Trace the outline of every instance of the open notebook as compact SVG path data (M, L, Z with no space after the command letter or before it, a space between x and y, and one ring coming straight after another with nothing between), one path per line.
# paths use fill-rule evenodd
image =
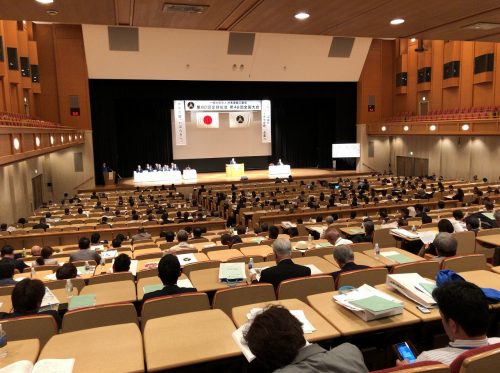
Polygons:
M48 373L46 372L55 373L72 373L75 359L44 359L39 361L35 364L27 360L21 360L4 367L5 368L0 369L0 373Z

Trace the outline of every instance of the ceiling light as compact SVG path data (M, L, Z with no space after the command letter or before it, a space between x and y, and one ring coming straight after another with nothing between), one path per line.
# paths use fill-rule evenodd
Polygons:
M408 131L409 130L409 126L405 125L403 128L404 131Z
M37 0L35 1L41 4L51 4L55 1L53 0Z
M307 13L305 12L300 12L296 14L295 13L294 17L299 20L304 20L309 18L311 16Z
M58 11L54 9L50 9L52 10L47 10L46 13L52 16L54 16L58 14Z
M386 126L382 126L381 129L381 131L385 132L387 129L387 127Z
M13 144L14 148L16 151L19 150L20 146L20 142L18 138L16 136L13 140Z
M461 128L463 131L468 131L470 128L469 124L463 124Z
M429 127L430 131L435 131L437 128L437 126L433 124L434 125L432 125Z
M416 38L412 38L409 40L413 43L416 42L417 39Z
M392 19L390 22L391 25L399 25L404 23L405 21L404 19L400 18L395 18L397 19Z
M163 12L166 13L178 13L197 14L201 14L208 10L209 6L210 5L201 5L183 4L165 3L163 6Z

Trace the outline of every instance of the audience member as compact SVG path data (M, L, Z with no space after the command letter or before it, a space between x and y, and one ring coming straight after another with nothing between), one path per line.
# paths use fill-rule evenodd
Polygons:
M362 353L355 345L344 343L330 350L326 350L317 344L307 343L304 336L301 322L286 309L280 306L271 306L256 316L245 333L244 338L250 350L257 358L260 363L264 365L267 370L286 373L305 372L328 372L359 373L368 372L364 362Z
M52 265L57 265L58 263L56 259L50 257L54 254L54 250L51 246L46 246L42 248L40 255L33 264L33 266Z
M337 228L333 227L328 227L325 231L323 236L332 246L347 245L354 243L350 240L342 238L340 232Z
M268 238L273 240L278 238L279 232L279 231L278 227L274 226L269 227L268 232Z
M375 225L373 221L369 220L365 220L362 224L365 234L363 235L356 235L352 238L352 242L354 243L365 242L373 242L373 237L375 229Z
M123 253L115 257L113 264L113 273L123 272L127 272L130 270L131 260L131 259L127 254Z
M76 266L72 263L64 263L63 265L56 270L56 278L57 280L68 279L76 278L78 274L78 272Z
M100 263L101 256L95 251L90 249L90 241L87 237L83 237L79 239L78 247L79 245L79 250L70 254L69 262L82 261L86 261L95 260L96 264Z
M28 267L23 261L16 259L15 258L14 249L13 247L9 245L4 245L6 246L3 246L0 252L1 256L1 258L0 262L9 262L13 264L15 268L19 273L23 272L25 268L29 268Z
M46 222L46 219L47 218L43 217L39 219L39 223L33 226L32 229L41 229L45 230L50 227L49 226Z
M37 245L33 245L31 249L31 255L35 257L37 257L41 255L42 247L41 247Z
M140 227L138 230L138 233L132 236L131 238L133 243L140 241L147 240L151 239L151 234L150 234L146 232L145 231L144 227Z
M13 276L15 271L15 267L13 263L12 262L4 261L0 261L0 286L4 286L15 285L18 283L13 278Z
M333 256L335 261L340 268L340 270L332 273L332 276L336 279L340 273L345 272L363 269L370 268L365 265L359 265L354 262L354 254L352 250L349 246L345 245L339 245L333 248Z
M185 250L192 249L194 248L194 246L188 243L188 241L189 235L187 231L183 230L179 230L177 233L177 238L178 244L173 246L168 249L164 250L164 253L172 254L178 252Z
M462 232L467 230L466 228L466 224L464 221L464 214L462 210L454 210L452 214L453 215L453 219L449 219L453 226L455 232Z

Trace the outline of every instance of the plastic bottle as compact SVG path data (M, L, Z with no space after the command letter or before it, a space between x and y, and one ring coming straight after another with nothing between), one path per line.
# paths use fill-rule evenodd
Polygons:
M22 252L22 257L26 257L27 255L26 249L27 248L23 247Z
M85 271L88 271L86 272L90 271L90 266L89 261L85 261Z
M248 265L249 270L253 269L254 265L254 261L253 258L250 258Z
M105 260L104 256L101 256L100 264L101 266L101 273L105 273L106 271L105 272L106 258Z
M73 296L73 285L70 278L66 280L65 290L68 300Z
M411 232L416 232L417 230L416 226L414 224L411 229L413 231Z
M374 247L374 251L376 256L380 255L380 248L378 243L375 243Z
M36 274L36 271L34 267L31 267L31 278L35 278Z
M310 233L308 236L308 242L311 243L312 243L313 239L313 237Z
M7 356L8 355L7 344L7 335L5 331L3 329L2 324L0 324L0 358L3 358Z

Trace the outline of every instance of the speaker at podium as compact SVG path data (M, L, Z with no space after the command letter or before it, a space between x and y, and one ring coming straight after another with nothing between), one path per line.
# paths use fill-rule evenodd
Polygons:
M115 172L113 171L104 171L103 174L104 180L104 184L106 185L110 185L115 184Z

